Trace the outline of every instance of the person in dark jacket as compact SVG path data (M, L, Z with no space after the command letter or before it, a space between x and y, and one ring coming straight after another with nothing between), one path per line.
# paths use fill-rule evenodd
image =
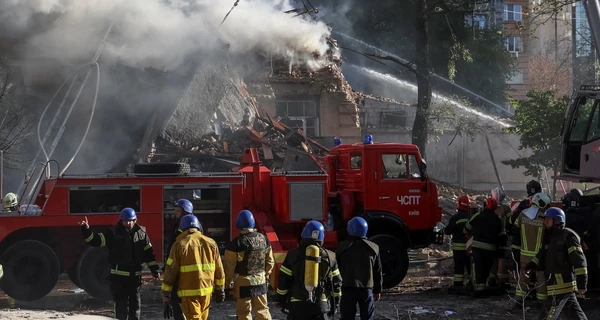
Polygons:
M146 263L155 278L160 279L159 267L155 257L151 242L144 228L137 223L136 212L131 208L126 208L121 211L120 221L106 232L91 232L87 218L80 223L83 236L88 244L95 247L107 247L109 251L108 259L111 267L110 274L110 291L113 296L115 305L115 318L121 320L140 320L141 299L140 295L142 268L142 264Z
M379 301L382 288L382 269L378 245L366 239L368 228L367 222L362 217L354 217L348 223L347 229L348 233L348 238L338 244L336 252L336 257L343 281L342 286L342 296L340 306L341 320L355 320L356 306L358 304L360 312L361 320L369 320L373 319L374 313L374 302Z
M180 199L176 202L174 211L175 213L176 222L173 229L168 247L166 252L167 256L164 261L166 261L173 245L176 241L177 238L183 231L179 228L182 217L189 214L193 214L193 204L189 200L185 199ZM172 310L171 310L174 320L185 320L181 307L182 299L177 295L178 285L178 281L176 281L173 289L171 292L170 303ZM163 267L163 273L165 268Z
M502 223L501 219L495 212L498 207L498 202L493 198L487 198L484 209L481 213L477 213L465 224L464 233L467 234L472 233L473 237L472 249L473 261L473 272L474 276L472 280L475 298L484 296L487 280L490 274L491 269L497 256L497 250L499 245L503 245L506 240L501 237L502 229Z
M334 304L338 306L341 295L342 279L337 264L335 253L322 247L324 239L324 227L319 221L308 221L301 234L302 239L299 247L293 249L288 252L280 268L278 276L277 302L278 306L289 311L287 320L324 320L333 319L336 307L328 308L328 296L333 297ZM305 265L307 260L318 261L318 284L309 293L304 276L310 274L310 270L306 270ZM306 257L311 246L317 246L319 257Z
M468 195L463 195L458 199L457 208L457 212L450 219L447 226L443 230L445 234L452 235L452 245L454 265L454 287L464 287L464 278L465 272L470 275L470 258L466 252L466 236L463 231L466 224L469 220L469 210L471 207L471 201Z
M575 293L583 295L587 288L587 263L580 242L580 238L573 230L565 228L566 216L562 209L552 207L544 212L546 229L544 247L538 253L534 259L525 266L526 270L538 269L540 263L544 271L547 284L548 298L538 319L558 319L564 308L569 319L587 320L586 316L578 302Z

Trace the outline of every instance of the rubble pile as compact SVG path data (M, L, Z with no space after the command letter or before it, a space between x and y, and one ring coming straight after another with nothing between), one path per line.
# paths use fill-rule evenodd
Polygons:
M322 170L321 158L327 153L328 149L316 141L307 137L302 131L291 128L275 119L257 116L253 122L235 131L228 127L224 127L221 134L211 133L203 136L201 140L184 146L172 143L167 139L159 137L154 142L149 162L162 162L186 160L195 171L227 171L235 169L239 165L244 149L249 148L257 148L260 157L264 165L268 167L273 171L318 171Z

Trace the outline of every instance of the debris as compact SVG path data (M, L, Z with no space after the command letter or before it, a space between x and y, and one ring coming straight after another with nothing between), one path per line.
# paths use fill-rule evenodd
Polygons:
M449 316L450 315L455 314L455 312L451 311L445 311L445 316Z
M424 307L420 307L416 306L418 307L413 307L410 311L409 309L409 314L411 313L416 315L430 313L434 313L434 312L427 309L422 308Z

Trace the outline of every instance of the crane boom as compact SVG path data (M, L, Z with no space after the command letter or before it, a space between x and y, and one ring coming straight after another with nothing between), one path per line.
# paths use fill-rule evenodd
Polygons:
M600 2L597 0L584 0L582 2L590 28L592 37L596 52L600 52L599 48L600 40Z

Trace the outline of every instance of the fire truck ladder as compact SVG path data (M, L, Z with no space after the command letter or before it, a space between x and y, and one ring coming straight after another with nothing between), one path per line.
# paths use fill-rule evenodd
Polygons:
M39 190L41 181L45 174L45 173L50 172L49 168L51 163L54 162L57 168L57 172L61 171L60 170L60 166L57 160L50 160L45 163L43 162L36 163L33 170L35 170L38 166L42 165L39 178L37 179L35 184L31 190ZM22 200L25 192L28 190L31 180L27 178L25 186L19 198L19 208L26 203ZM27 202L27 204L23 212L26 214L35 198L32 195ZM39 208L42 209L44 208Z
M94 99L89 120L84 134L81 141L72 157L62 170L57 172L57 176L61 176L72 163L80 150L88 134L93 119L99 91L100 77L100 71L98 61L100 55L104 48L106 40L115 22L111 23L102 40L91 62L86 63L78 67L61 85L56 91L44 110L38 123L37 132L37 136L40 147L35 156L30 167L26 173L26 178L19 192L23 196L18 200L22 203L24 195L31 202L33 195L37 192L40 185L38 180L35 186L27 191L29 184L29 177L33 177L35 169L41 164L45 164L42 168L42 174L40 174L39 180L43 179L45 173L46 179L50 178L51 172L48 164L65 130L67 122L93 70L96 69L96 83ZM40 135L41 131L41 123L48 110L60 92L70 79L70 84L50 124L46 130L43 139ZM69 109L65 110L65 103L78 77L78 72L86 67L89 68L83 80L75 97L71 103ZM45 147L47 141L52 135L54 137L48 152ZM40 162L41 153L43 153L45 162ZM62 117L62 122L58 126L57 120Z

